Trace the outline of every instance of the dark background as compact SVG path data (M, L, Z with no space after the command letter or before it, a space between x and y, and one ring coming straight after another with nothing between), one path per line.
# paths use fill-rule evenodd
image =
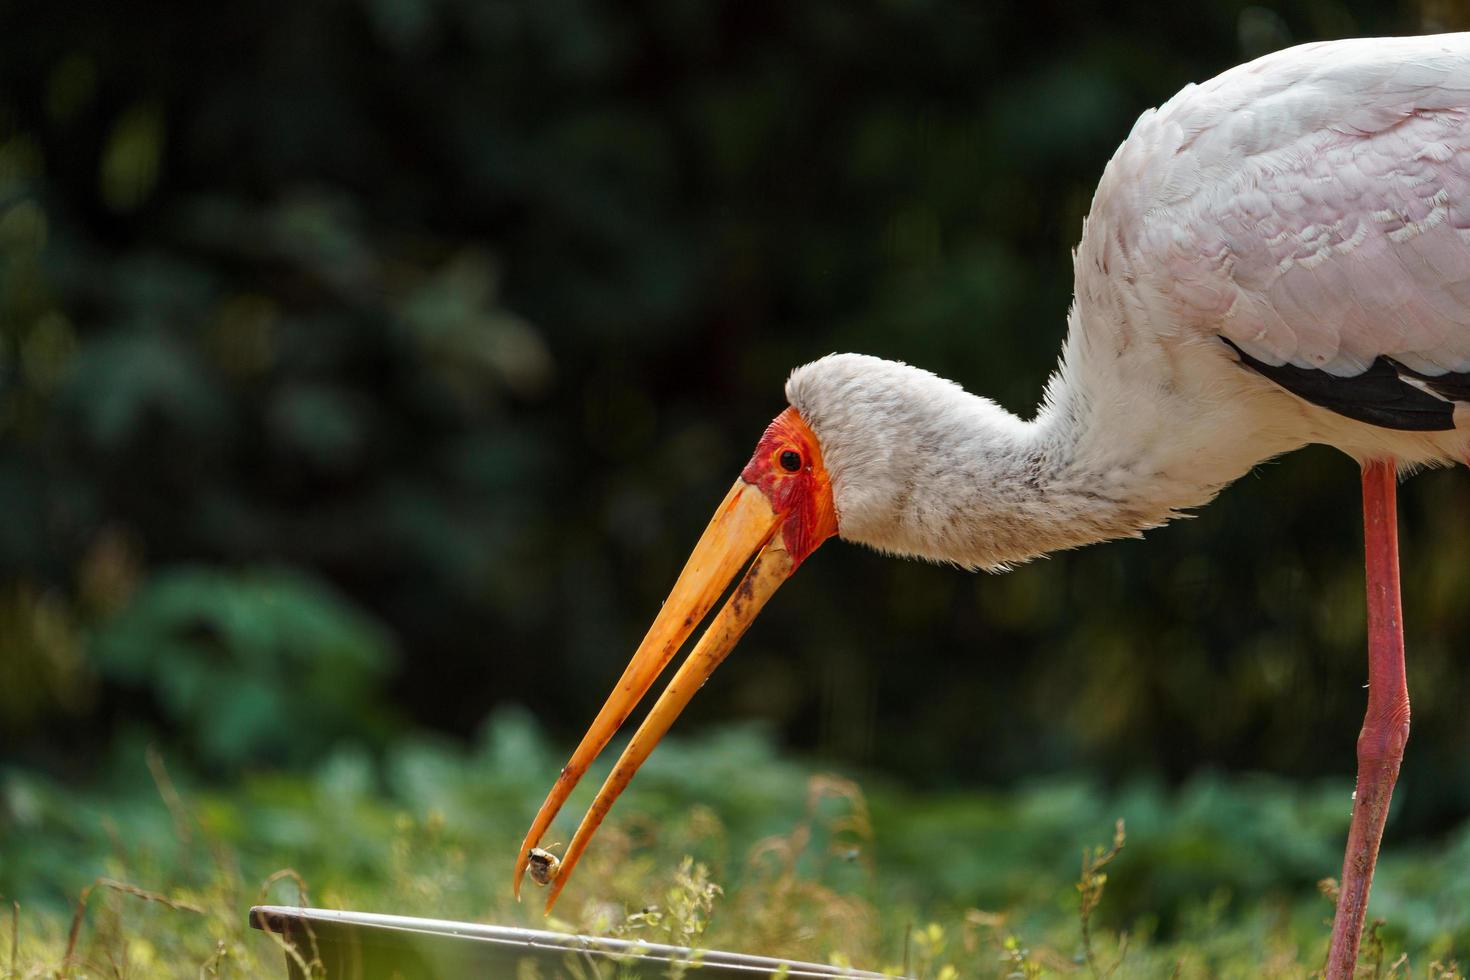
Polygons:
M1301 40L1470 26L1453 3L1032 2L486 2L482 0L338 0L303 4L8 4L0 7L0 757L70 778L91 777L135 737L161 737L208 773L309 764L344 739L379 745L415 726L468 737L497 704L522 702L567 743L589 722L713 509L782 400L788 369L830 351L858 350L923 365L1029 415L1060 347L1071 290L1070 252L1104 163L1142 110L1240 61ZM687 732L727 718L764 718L790 748L922 785L1002 785L1058 770L1180 778L1201 768L1350 776L1365 681L1360 514L1353 463L1312 448L1258 470L1189 522L990 576L890 560L836 542L819 551L772 605L678 725ZM1401 490L1405 604L1414 723L1393 835L1433 834L1470 812L1470 673L1461 669L1470 613L1470 481L1462 471L1418 475Z

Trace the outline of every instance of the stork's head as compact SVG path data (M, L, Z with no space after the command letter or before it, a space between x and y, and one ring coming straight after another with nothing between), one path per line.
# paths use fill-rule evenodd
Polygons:
M523 843L515 875L517 895L529 856L577 782L689 636L741 572L745 573L628 745L569 844L548 896L548 911L599 824L642 762L712 671L726 657L767 600L817 546L836 533L886 548L882 527L909 486L937 464L913 438L958 395L968 398L959 387L913 367L859 355L833 355L794 371L786 387L790 406L769 425L739 477L717 510L624 673L548 795ZM849 516L858 533L849 535Z

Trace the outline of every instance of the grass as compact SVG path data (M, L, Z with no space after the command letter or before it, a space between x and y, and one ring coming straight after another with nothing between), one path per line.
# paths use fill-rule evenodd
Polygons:
M160 755L124 749L108 783L78 790L23 770L0 771L0 893L0 977L283 977L282 950L244 924L251 903L302 904L576 930L884 969L937 980L976 977L1309 977L1324 959L1332 905L1319 880L1336 865L1347 819L1347 786L1298 787L1261 779L1201 777L1174 792L1144 782L1108 793L1084 779L1055 779L1000 793L914 794L875 779L863 785L780 756L759 734L743 729L661 747L595 840L550 923L541 918L535 885L525 905L511 900L508 876L521 832L562 760L522 715L502 714L472 749L421 740L402 743L383 760L343 748L312 773L254 773L225 788L176 784ZM1372 912L1383 917L1365 940L1362 977L1461 977L1452 957L1470 947L1469 828L1431 846L1388 849L1382 862ZM565 839L591 788L577 795L550 840Z

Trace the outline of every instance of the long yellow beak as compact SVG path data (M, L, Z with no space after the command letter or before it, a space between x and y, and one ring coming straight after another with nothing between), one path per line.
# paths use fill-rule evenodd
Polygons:
M769 598L797 566L779 529L783 518L760 489L743 478L735 482L696 545L669 596L614 689L547 796L525 838L515 867L514 888L517 898L532 848L536 847L581 777L743 566L750 561L749 569L647 716L604 783L570 843L550 887L545 909L549 913L591 838L613 804L685 706L732 649Z

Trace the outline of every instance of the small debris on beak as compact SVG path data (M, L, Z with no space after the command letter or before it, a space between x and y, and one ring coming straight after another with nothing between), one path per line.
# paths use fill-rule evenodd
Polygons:
M537 885L546 886L555 878L560 866L560 859L547 850L538 847L528 850L528 870L531 878Z

